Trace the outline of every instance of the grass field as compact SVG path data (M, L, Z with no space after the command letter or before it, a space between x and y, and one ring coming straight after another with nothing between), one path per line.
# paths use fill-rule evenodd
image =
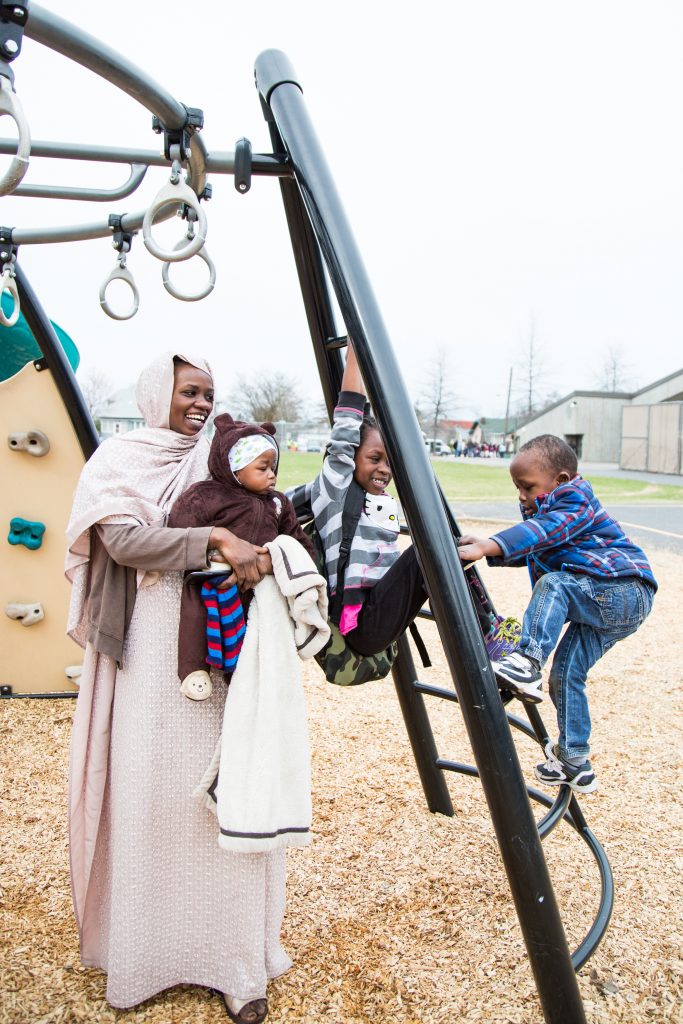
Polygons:
M477 499L484 501L514 499L515 493L509 474L509 462L502 460L495 464L438 459L433 459L432 464L448 500ZM590 480L596 493L601 500L610 503L650 501L683 502L683 487L647 483L643 481L603 476L591 476ZM278 486L280 491L314 478L321 466L322 453L282 452Z

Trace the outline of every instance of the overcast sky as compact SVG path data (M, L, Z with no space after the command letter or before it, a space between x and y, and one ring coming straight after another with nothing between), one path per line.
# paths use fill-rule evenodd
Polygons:
M632 384L640 387L683 366L683 60L683 6L678 2L506 0L399 3L394 0L348 0L338 5L302 0L264 0L250 4L150 0L136 5L50 0L42 5L62 13L142 67L179 99L205 111L204 140L209 150L233 150L236 139L247 135L257 153L271 149L253 82L254 59L263 49L280 48L292 60L410 389L417 398L431 357L441 346L449 352L455 416L503 415L511 366L517 394L518 368L532 330L542 354L547 392L594 388L608 349L619 349ZM194 304L176 302L162 287L160 265L136 238L128 262L141 292L138 316L121 324L99 310L98 287L115 264L109 240L23 247L19 259L50 315L72 335L82 354L82 373L102 367L116 387L128 383L161 348L182 344L206 355L215 367L219 393L229 392L236 372L251 374L262 368L293 372L310 401L319 399L316 373L277 182L257 177L248 196L238 196L228 176L212 176L214 197L208 205L207 249L217 265L217 285L210 298ZM34 139L158 149L149 113L113 86L27 39L13 71ZM148 206L167 176L163 169L152 169L136 196L115 205L4 198L1 224L25 227L87 222ZM125 167L34 159L26 181L118 185L127 176ZM5 116L0 134L12 135L12 122Z

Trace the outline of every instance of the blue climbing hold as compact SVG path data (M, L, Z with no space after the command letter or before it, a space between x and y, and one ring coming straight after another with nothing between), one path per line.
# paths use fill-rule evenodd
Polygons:
M32 550L40 548L46 528L44 524L39 522L29 521L19 517L11 518L10 525L10 531L8 537L8 542L13 545L23 545Z

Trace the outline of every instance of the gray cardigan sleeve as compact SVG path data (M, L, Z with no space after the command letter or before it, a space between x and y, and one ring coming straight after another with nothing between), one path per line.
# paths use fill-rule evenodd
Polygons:
M96 523L96 530L109 556L118 564L145 571L196 570L208 567L207 551L212 527L173 528L126 524Z

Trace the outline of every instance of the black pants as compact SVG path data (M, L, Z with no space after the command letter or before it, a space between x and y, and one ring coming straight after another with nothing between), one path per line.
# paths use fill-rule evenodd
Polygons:
M370 591L360 612L357 627L345 636L354 650L363 655L378 654L399 638L414 620L428 597L414 547L405 550L382 578ZM488 635L494 620L494 614L479 580L473 572L466 574L471 598L484 636Z

